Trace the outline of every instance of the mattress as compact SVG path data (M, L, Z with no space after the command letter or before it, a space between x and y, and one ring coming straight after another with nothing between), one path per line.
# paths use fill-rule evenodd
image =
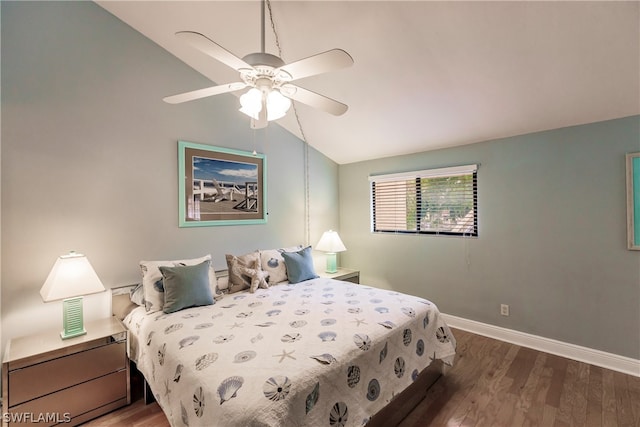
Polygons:
M175 313L146 313L142 306L134 310L123 320L131 332L132 343L130 355L146 378L157 401L173 426L361 426L415 380L421 372L436 359L451 366L455 353L455 339L434 304L428 300L392 291L324 278L319 278L299 283L278 285L252 293L244 292L228 294L211 306L189 308Z

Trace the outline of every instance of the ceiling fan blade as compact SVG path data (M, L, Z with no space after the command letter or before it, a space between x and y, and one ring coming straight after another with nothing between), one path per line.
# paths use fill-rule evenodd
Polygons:
M176 104L211 96L236 91L245 88L246 84L242 81L233 83L209 87L208 88L200 89L184 93L170 96L163 98L163 101L172 104Z
M295 80L319 74L344 68L351 66L354 62L351 56L345 51L341 49L333 49L328 51L285 65L275 71L277 76L278 71L283 71L287 73Z
M348 106L335 100L295 85L291 84L282 85L281 92L282 94L296 101L298 101L315 108L319 109L336 116L342 115L348 110Z
M176 32L176 37L180 38L195 48L228 66L236 70L245 69L252 69L253 67L221 46L200 33L189 31Z

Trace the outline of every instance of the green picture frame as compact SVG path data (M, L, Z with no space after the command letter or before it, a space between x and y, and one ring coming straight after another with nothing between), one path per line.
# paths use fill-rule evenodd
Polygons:
M179 227L221 226L263 224L267 222L266 194L267 184L266 156L262 154L178 140L179 210Z
M628 245L628 250L640 250L640 152L636 153L630 153L626 155L626 172L627 194L627 223Z

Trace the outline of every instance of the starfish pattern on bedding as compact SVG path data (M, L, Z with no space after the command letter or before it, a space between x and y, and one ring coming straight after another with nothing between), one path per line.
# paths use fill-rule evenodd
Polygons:
M367 325L366 321L363 319L357 319L357 318L354 320L350 322L355 323L357 323L356 326L361 326L359 325L363 324Z
M241 328L243 327L243 323L239 323L235 322L234 323L233 325L229 325L229 327L230 329Z
M285 349L284 351L283 349L282 354L273 355L272 357L280 357L279 363L283 363L281 362L286 358L290 358L294 360L296 360L296 358L291 355L296 351L294 350L289 351L291 352L287 352Z

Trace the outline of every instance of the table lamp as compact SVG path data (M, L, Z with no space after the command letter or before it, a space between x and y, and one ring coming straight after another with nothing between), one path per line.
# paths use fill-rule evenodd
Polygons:
M327 259L326 260L326 273L336 273L337 271L336 253L347 250L336 231L330 230L323 233L323 234L316 246L316 250L322 251L326 252Z
M44 303L63 299L63 330L60 334L62 339L66 339L86 334L83 322L83 296L106 290L85 255L73 252L59 257L53 267L40 291Z

